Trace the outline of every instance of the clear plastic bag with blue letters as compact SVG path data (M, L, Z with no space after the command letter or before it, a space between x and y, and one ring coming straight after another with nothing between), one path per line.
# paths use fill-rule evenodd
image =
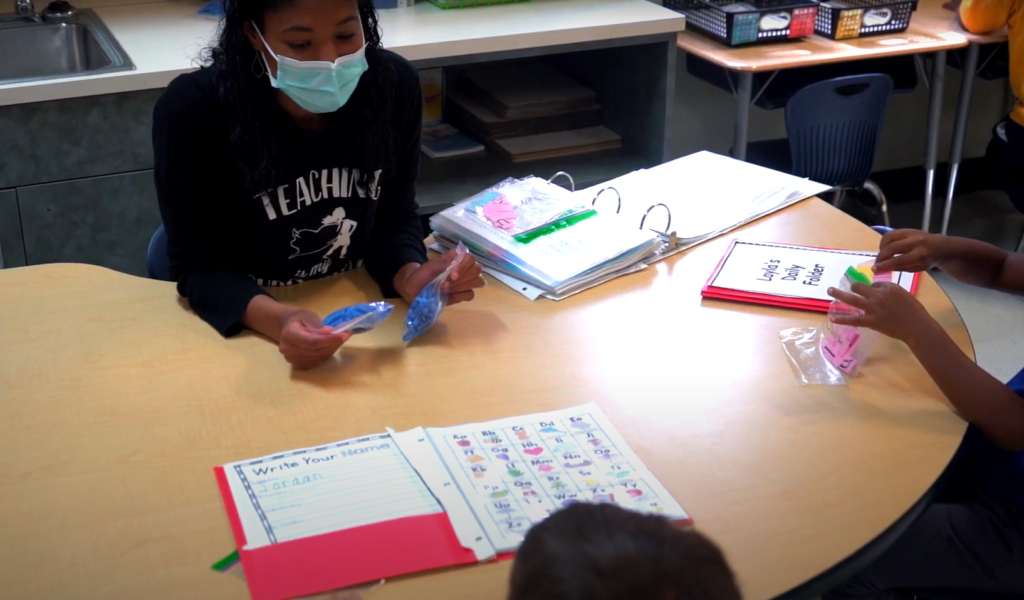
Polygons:
M394 308L391 303L380 301L353 305L342 308L333 312L323 319L324 325L332 328L334 333L339 333L347 331L357 334L368 332L389 317Z
M448 295L440 288L455 269L465 258L469 253L469 249L460 241L454 251L456 255L447 268L424 287L411 304L406 319L406 331L403 337L403 341L408 342L418 337L436 324L448 300Z

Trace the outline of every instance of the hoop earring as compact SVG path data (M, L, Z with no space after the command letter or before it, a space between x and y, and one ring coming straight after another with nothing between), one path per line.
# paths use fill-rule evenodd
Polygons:
M251 67L252 72L257 79L262 78L266 73L266 69L264 63L260 59L260 55L258 51L254 57L253 63Z

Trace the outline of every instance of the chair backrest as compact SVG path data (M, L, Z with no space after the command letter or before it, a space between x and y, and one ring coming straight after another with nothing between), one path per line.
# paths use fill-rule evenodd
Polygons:
M167 253L167 238L164 225L160 224L151 238L148 247L146 260L147 266L147 270L149 278L165 281L171 281L168 256Z
M918 600L1021 600L1022 596L1019 594L1002 594L986 592L981 592L961 590L951 590L932 589L928 590L916 590L911 594Z
M809 85L798 91L788 102L785 110L786 124L792 161L792 173L827 185L847 187L861 185L871 173L888 101L893 89L893 80L886 74L868 74L836 78Z

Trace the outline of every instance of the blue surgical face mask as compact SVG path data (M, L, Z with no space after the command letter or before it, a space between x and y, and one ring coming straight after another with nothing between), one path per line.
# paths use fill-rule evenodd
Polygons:
M365 56L365 44L355 53L340 57L333 62L319 61L301 61L276 55L270 48L259 29L253 24L267 52L274 57L278 65L276 78L272 73L268 61L263 56L271 85L285 93L302 108L310 112L319 114L335 112L347 103L355 89L363 73L367 71L368 65Z

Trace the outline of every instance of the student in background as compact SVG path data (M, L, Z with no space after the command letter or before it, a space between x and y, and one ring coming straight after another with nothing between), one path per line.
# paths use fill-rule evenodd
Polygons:
M512 571L508 600L740 600L741 596L731 571L722 553L714 543L691 528L677 528L664 518L626 510L615 505L578 503L554 513L529 531L516 556Z
M1007 27L1010 65L1009 74L1011 88L1018 102L1008 116L995 125L992 138L986 150L986 158L990 172L996 179L995 183L1008 194L1012 203L1018 211L1024 212L1024 103L1024 4L1024 0L955 0L944 6L958 11L960 22L967 31L977 34L988 34Z
M862 316L835 317L833 322L871 329L906 343L961 417L970 424L938 498L876 562L841 587L825 595L824 600L895 599L912 590L941 589L1024 596L1024 369L1004 385L965 355L913 295L894 284L854 285L849 293L830 288L831 296L865 312ZM1024 295L1024 254L1011 253L979 241L899 229L883 236L875 267L877 271L924 271L936 266L963 283Z
M427 260L415 191L419 165L422 102L417 71L404 59L383 49L373 0L225 0L225 13L219 38L210 51L209 66L174 79L155 106L153 132L156 189L167 236L170 271L194 312L226 337L250 328L277 342L284 357L297 368L311 368L330 358L350 334L333 334L316 314L279 303L263 289L332 275L364 266L386 297L401 297L411 302L427 283L447 267L455 253ZM469 300L483 283L479 265L470 257L459 265L444 285L451 303Z

